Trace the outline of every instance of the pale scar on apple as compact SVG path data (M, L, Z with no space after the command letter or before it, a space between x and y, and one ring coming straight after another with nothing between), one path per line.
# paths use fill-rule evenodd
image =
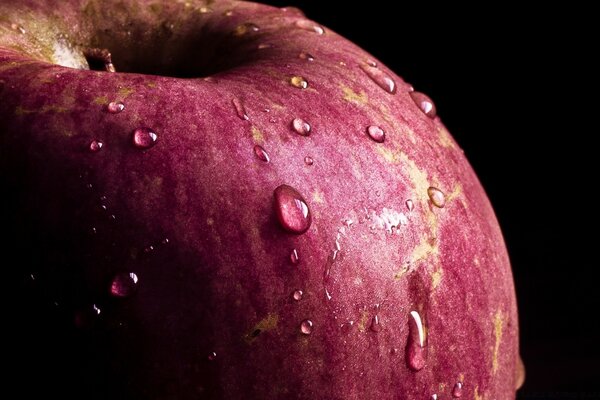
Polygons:
M367 310L363 309L362 311L361 309L361 314L357 325L360 332L364 333L366 331L368 319L369 319L369 314Z
M456 146L455 145L448 131L448 130L441 126L438 130L438 134L439 142L443 147L448 148L453 148Z
M243 336L244 341L245 341L249 344L255 341L260 334L266 331L268 331L276 328L278 323L278 315L274 313L270 313L260 321Z
M359 93L355 92L353 89L342 83L340 85L343 95L342 99L348 102L357 104L362 105L368 103L368 97L364 91L360 91Z
M493 350L492 365L492 370L493 374L496 374L498 367L498 360L499 348L502 336L502 331L504 323L504 317L502 311L498 309L494 317L494 322L493 320L494 325L495 343Z
M264 136L260 130L257 127L253 126L252 125L251 130L252 137L255 143L259 144L263 144L264 142Z

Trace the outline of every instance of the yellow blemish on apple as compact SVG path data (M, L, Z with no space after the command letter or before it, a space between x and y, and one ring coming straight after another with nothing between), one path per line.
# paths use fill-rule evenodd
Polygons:
M43 107L37 110L32 110L26 109L18 105L15 109L15 115L20 116L35 113L47 113L51 112L58 113L64 113L69 110L67 107L55 105L44 105Z
M439 248L437 242L423 237L420 242L413 250L410 257L410 262L415 263L426 259L432 256L437 257L439 253Z
M127 87L123 87L118 90L119 97L120 96L124 99L136 91L132 88Z
M93 102L98 105L104 105L110 102L107 96L99 96L94 99Z
M356 92L351 88L343 84L339 84L343 94L343 99L348 102L358 104L364 104L368 103L368 97L364 91Z
M484 397L482 393L480 396L478 385L476 385L474 391L474 400L484 400Z
M312 198L315 203L320 203L318 204L324 203L324 197L323 193L317 190L316 189L313 193L312 191Z
M448 148L453 148L456 146L455 145L452 139L448 130L441 126L438 130L438 134L439 142L443 147Z
M270 313L264 318L260 321L242 337L249 344L253 342L257 339L258 335L255 333L259 332L260 333L271 330L276 328L278 323L278 315L274 313Z
M437 268L431 275L432 279L432 286L434 290L438 287L442 279L442 275L443 275L442 269Z
M463 189L461 184L460 183L456 183L454 186L453 190L447 197L447 202L453 201L454 200L460 196L463 192Z
M152 89L157 87L157 83L155 82L149 82L145 85L149 88L153 88Z
M214 219L212 217L208 217L206 220L207 225L211 226L214 225Z
M494 320L494 327L495 343L493 352L492 365L492 370L493 374L496 374L498 367L498 358L500 342L501 342L503 323L504 323L503 316L501 310L498 310L495 315Z
M262 144L264 141L264 137L262 133L257 127L253 126L251 128L252 137L255 143L260 144Z
M368 311L366 309L362 309L361 312L360 318L357 325L360 332L364 333L366 330L367 324L369 317Z

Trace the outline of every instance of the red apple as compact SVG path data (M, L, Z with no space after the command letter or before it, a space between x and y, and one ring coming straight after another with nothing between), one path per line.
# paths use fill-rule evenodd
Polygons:
M2 243L5 259L18 255L22 273L36 280L26 296L58 304L58 325L76 341L63 351L81 355L82 364L57 369L71 373L55 383L59 393L77 382L80 398L143 399L429 399L433 398L514 399L519 377L517 308L509 260L493 209L461 150L441 122L431 99L417 91L363 50L295 10L234 1L67 0L60 2L30 0L0 4L0 172L3 188L2 224L11 237ZM45 337L43 331L24 334Z

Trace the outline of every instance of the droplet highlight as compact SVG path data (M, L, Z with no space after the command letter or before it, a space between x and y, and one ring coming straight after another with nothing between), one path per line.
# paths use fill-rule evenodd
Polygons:
M217 353L213 351L208 354L207 359L210 361L214 361L217 357Z
M295 290L292 295L292 298L296 301L300 301L302 299L303 295L303 291L301 290Z
M268 154L265 149L261 146L259 145L255 145L253 149L255 156L260 160L264 162L269 163L270 162L270 158Z
M249 33L254 33L259 31L260 29L256 24L252 23L244 23L237 26L234 31L234 35L237 36L241 36L245 35Z
M301 234L305 232L310 228L312 221L312 217L307 203L299 192L295 189L288 185L283 184L276 188L274 192L274 210L278 220L282 227L288 232L296 234Z
M291 252L289 257L291 264L296 265L298 264L300 260L299 258L299 254L297 250L298 249L293 249Z
M372 125L367 128L367 132L370 138L374 141L378 143L383 143L385 140L385 133L383 129L378 126Z
M107 106L107 111L112 114L117 114L125 110L125 104L122 102L110 102Z
M239 118L243 120L249 120L249 117L247 113L244 105L240 99L236 98L235 98L231 100L234 107Z
M452 397L454 398L458 398L462 397L463 387L463 383L461 382L457 382L454 386L452 392Z
M394 80L390 75L376 67L365 64L360 66L363 71L370 79L387 92L391 94L396 94L396 84Z
M311 125L307 122L304 120L300 118L295 118L292 122L292 127L295 132L302 136L309 136L311 131Z
M303 19L304 20L300 20L296 21L296 26L302 29L313 32L319 35L324 35L325 31L323 27L309 20Z
M25 34L26 32L25 28L21 25L20 24L12 23L11 25L11 29L20 33L21 34Z
M412 211L414 208L414 203L411 199L407 199L405 203L405 205L408 211Z
M382 327L380 319L378 315L375 315L372 319L371 321L370 330L377 333L381 331Z
M312 333L313 329L313 323L312 321L307 319L307 320L302 321L302 322L300 325L300 332L305 335L309 335Z
M314 162L313 158L308 156L304 158L304 163L308 166L312 166Z
M409 317L409 335L406 348L406 360L409 368L414 371L419 371L425 366L426 360L426 356L425 329L420 314L416 311L411 311Z
M312 62L315 59L314 56L307 52L302 52L299 54L299 58L304 60Z
M307 80L301 76L292 76L290 79L290 84L295 87L297 88L304 89L308 88L309 84Z
M140 149L149 149L155 145L158 137L156 133L150 128L146 127L142 127L136 129L133 134L133 142L134 146Z
M434 103L428 96L423 93L415 91L409 92L409 94L415 103L419 108L422 112L430 118L435 118L437 111Z
M90 152L95 153L101 150L103 146L103 142L97 140L93 140L89 145L88 148Z
M439 189L435 187L428 187L427 192L428 196L431 202L435 207L442 208L445 206L445 196L443 192Z
M120 298L124 298L129 297L134 294L137 288L138 278L136 274L132 272L120 272L114 276L110 286L110 294L114 297Z

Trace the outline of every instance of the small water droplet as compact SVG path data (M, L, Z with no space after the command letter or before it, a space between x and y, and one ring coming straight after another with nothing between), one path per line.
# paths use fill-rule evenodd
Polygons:
M297 265L299 262L300 261L299 256L297 249L293 249L290 254L290 261L293 265Z
M431 400L436 400L438 399L438 395L437 394L433 394L430 399Z
M409 210L407 211L412 211L414 208L414 204L412 200L411 199L407 199L405 203L406 207Z
M234 31L234 35L237 36L242 36L248 33L254 32L258 32L260 29L256 24L252 23L244 23L237 26Z
M409 92L409 94L413 100L422 112L429 117L434 119L437 114L437 111L434 103L428 96L423 93L415 91Z
M443 192L439 189L435 187L430 187L426 190L430 200L435 207L442 208L445 206L445 196Z
M107 111L112 114L117 114L121 112L125 109L125 106L123 102L113 102L115 101L111 102L107 105Z
M312 166L314 162L313 158L312 158L308 156L304 158L304 163L309 166Z
M161 242L164 246L165 245L169 243L170 242L168 238L164 238Z
M274 192L274 209L277 217L282 227L289 232L296 234L302 234L308 230L312 222L312 217L308 206L306 202L299 192L290 186L283 184L276 188Z
M156 144L157 138L157 134L150 128L146 127L142 127L136 129L133 133L133 143L137 148L144 149L148 149L152 147Z
M376 142L379 143L383 143L385 140L385 132L380 127L373 125L372 125L367 128L367 132L370 138Z
M311 131L311 125L307 122L304 120L300 118L295 118L292 122L292 127L296 133L297 133L302 136L309 136Z
M136 291L138 280L138 278L136 274L132 272L121 272L116 274L111 283L110 288L110 293L113 297L122 298L128 297L132 295Z
M350 320L346 322L345 322L340 325L340 328L343 334L349 334L352 330L354 326L354 321Z
M314 61L314 56L307 52L302 52L299 54L299 58L305 60L310 61Z
M524 363L520 355L519 354L517 362L516 375L516 383L515 388L516 390L520 389L523 385L525 381L526 373L526 371Z
M304 20L300 20L296 21L296 26L302 29L313 32L319 35L323 35L325 31L323 27L309 20L303 19Z
M233 11L231 10L227 10L223 12L223 15L227 17L231 17L233 15Z
M95 140L93 140L89 145L89 150L94 153L100 151L103 146L103 142Z
M95 315L100 315L101 313L101 309L95 304L93 304L92 307L93 313L97 314Z
M293 299L296 301L300 301L302 299L303 295L303 291L301 290L295 290L292 295Z
M260 160L266 162L266 163L270 162L270 158L268 154L265 149L261 146L259 145L255 145L253 149L256 157Z
M237 114L240 119L245 120L249 120L249 116L247 114L245 107L242 102L238 98L234 98L233 100L232 98L232 104L233 104Z
M257 46L257 49L261 50L266 49L273 47L271 44L266 43L262 43Z
M300 326L300 332L305 335L309 335L312 333L313 329L313 323L312 321L307 319L307 320L302 321L301 325Z
M217 355L217 353L213 351L214 352L210 352L207 357L209 361L214 361L216 359Z
M414 371L419 371L425 366L426 358L426 354L425 331L420 314L416 311L411 311L409 319L409 335L406 348L406 358L408 367Z
M455 398L460 398L462 395L463 386L462 382L457 382L454 386L453 390L452 391L452 397Z
M154 246L152 245L150 245L144 248L144 250L145 253L152 253L150 252L154 251Z
M12 23L11 25L11 29L15 31L17 31L21 34L25 34L26 32L25 28L21 25L16 23Z
M376 332L376 333L381 331L382 328L380 319L378 315L375 315L372 319L370 327L371 331Z
M198 10L200 14L204 14L209 13L213 11L211 8L204 6L202 8L201 6Z
M297 76L292 76L290 79L290 84L295 87L298 88L302 89L306 89L309 85L307 80L301 76L295 75Z
M365 72L368 77L379 86L386 91L391 94L396 94L396 84L394 80L390 75L376 67L371 66L367 65L361 65L361 69Z
M367 65L371 67L375 67L375 68L377 67L377 63L373 60L367 60Z

